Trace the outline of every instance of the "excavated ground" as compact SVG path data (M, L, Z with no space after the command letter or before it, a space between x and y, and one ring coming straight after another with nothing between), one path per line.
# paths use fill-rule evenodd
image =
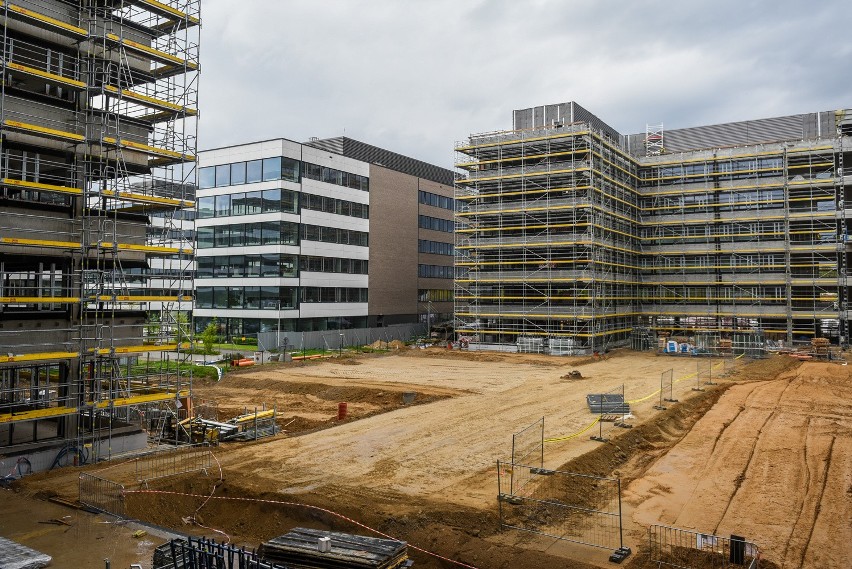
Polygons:
M348 520L302 504L324 508L434 552L479 568L607 566L607 552L518 532L498 532L495 460L509 458L512 434L545 416L545 437L558 437L583 430L594 418L586 407L585 394L624 388L626 400L641 399L659 389L661 372L674 369L674 396L682 401L665 411L654 410L655 396L632 405L635 428L623 431L606 422L604 433L611 441L603 444L589 440L588 434L545 446L545 467L622 478L625 489L627 543L636 549L646 542L645 527L654 522L707 532L735 532L760 544L766 558L783 567L842 567L851 541L852 497L852 386L848 367L825 363L800 363L783 355L742 365L707 391L693 392L696 359L617 351L600 360L511 354L458 353L434 349L401 351L390 356L271 366L229 374L221 383L199 388L200 397L218 402L220 413L226 414L265 403L280 410L289 433L254 443L222 445L215 452L224 476L189 476L164 482L156 490L182 494L127 494L127 505L133 516L184 532L211 534L211 530L183 522L194 513L198 522L253 546L296 525L366 532ZM63 494L76 499L76 470L29 477L18 488L29 495ZM414 551L417 567L451 567L447 563ZM349 402L350 419L337 422L337 402ZM402 393L415 391L419 405L402 406ZM562 379L572 368L582 371L583 379ZM113 467L109 475L121 478L122 467ZM263 499L270 502L237 501L226 498ZM632 563L640 568L643 556L636 555Z

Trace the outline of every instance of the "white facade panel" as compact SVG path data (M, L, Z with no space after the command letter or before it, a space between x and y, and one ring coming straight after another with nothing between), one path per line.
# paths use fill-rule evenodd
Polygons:
M302 303L299 310L301 318L324 317L351 316L366 316L368 312L368 303Z
M360 246L310 241L303 241L301 245L301 254L305 255L329 257L336 257L367 260L369 259L369 248Z
M369 232L369 220L367 219L341 215L319 211L303 209L301 213L301 222L305 224L318 225L328 227L332 227L365 232Z
M321 273L304 271L300 273L301 286L328 287L367 288L368 288L368 275L341 273Z
M317 195L350 201L356 203L369 204L369 192L346 187L310 179L303 179L301 184L302 188L302 192Z
M278 319L276 318L287 319L296 319L300 317L300 311L296 309L284 310L271 309L261 310L251 310L225 309L218 308L214 309L196 309L194 312L195 316L202 317L233 318Z
M347 172L367 177L369 176L369 164L361 161L346 157L313 147L302 146L302 160L306 162Z

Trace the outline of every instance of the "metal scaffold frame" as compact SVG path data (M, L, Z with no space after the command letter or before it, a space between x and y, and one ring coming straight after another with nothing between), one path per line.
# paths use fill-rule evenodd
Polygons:
M0 345L0 376L0 447L18 445L23 424L31 424L33 436L22 439L29 443L65 440L101 456L111 454L113 430L143 425L147 408L153 405L176 405L189 394L192 376L180 369L187 360L191 329L187 318L192 302L193 246L183 210L194 207L200 13L200 0L120 0L115 2L48 0L37 5L21 0L2 3L4 80L0 108L2 119L2 196L9 205L0 224L0 321ZM20 328L49 326L50 334L21 337ZM39 422L68 416L45 435Z
M728 341L735 334L754 334L769 341L790 344L824 336L847 343L849 286L847 268L850 261L843 166L852 133L852 111L836 112L837 131L804 140L668 153L664 146L646 156L632 156L616 141L587 122L547 125L529 129L475 134L456 145L456 167L465 172L456 179L456 264L460 270L455 283L456 330L462 339L485 344L512 344L520 351L546 351L563 354L597 351L628 342L634 326L654 335L684 337L709 334ZM647 129L645 142L662 140L662 125Z

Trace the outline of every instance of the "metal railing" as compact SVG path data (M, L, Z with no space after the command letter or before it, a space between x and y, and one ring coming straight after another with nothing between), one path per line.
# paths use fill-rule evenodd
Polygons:
M115 515L123 518L126 514L124 495L125 487L119 483L86 473L81 473L79 477L79 500L81 504L99 511Z
M187 447L179 447L137 458L135 462L135 479L141 484L145 484L149 481L199 471L207 473L212 466L213 458L212 453L206 445Z
M681 569L732 569L738 567L746 567L750 569L758 569L760 553L757 545L742 538L733 535L729 538L666 526L652 525L648 531L650 561L663 566Z

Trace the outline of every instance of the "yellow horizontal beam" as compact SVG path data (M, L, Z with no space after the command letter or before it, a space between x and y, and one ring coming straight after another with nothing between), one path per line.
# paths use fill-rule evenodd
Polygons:
M163 392L155 393L118 398L97 402L93 407L98 409L102 409L112 407L119 407L150 403L172 399L188 397L188 391L165 391Z
M58 193L73 195L82 195L82 189L74 187L62 186L51 184L13 179L7 178L3 178L1 183L5 186Z
M62 359L68 359L77 358L80 354L77 352L41 352L43 353L24 354L8 356L9 355L0 355L0 363L14 363L19 362L42 361Z
M535 142L539 141L573 137L589 134L588 130L583 131L567 131L557 134L545 136L525 138L503 141L458 147L456 149L457 151L462 152L468 150L521 143ZM509 132L504 133L509 135Z
M87 30L31 10L26 9L20 6L5 2L0 1L0 7L7 6L9 11L14 15L20 16L38 23L46 25L56 31L79 38L86 38L88 34Z
M164 302L173 302L192 301L193 297L189 295L177 296L136 295L100 295L95 298L95 300L105 302L155 302L159 301Z
M4 66L8 69L13 70L30 75L46 79L52 82L65 84L80 89L87 87L84 82L41 70L36 68L12 62L6 62Z
M266 411L262 411L238 418L238 419L234 422L238 424L254 422L256 419L260 419L272 417L276 412L273 410L268 410Z
M65 131L44 127L37 125L10 120L4 120L3 125L11 129L62 140L66 140L79 143L84 141L85 137L82 135Z
M200 23L199 19L162 2L155 0L129 0L131 4L140 6L153 13L170 18L187 21L191 24L196 25Z
M160 109L176 112L185 112L188 116L193 116L197 115L197 110L170 102L165 100L138 93L128 89L123 89L110 85L104 87L105 91L128 99L151 108Z
M134 202L155 204L156 205L167 205L182 208L194 207L195 202L191 200L186 200L149 195L131 192L108 190L102 190L100 194L107 197L114 197L122 200Z
M41 304L64 303L75 303L80 301L80 297L0 297L0 304L14 304L18 303L31 304Z
M107 250L115 248L120 251L141 252L155 254L192 254L193 250L190 248L176 247L167 247L152 245L141 245L104 242L96 244L98 248ZM82 247L81 243L76 242L49 240L41 240L22 238L0 237L0 244L20 245L31 246L70 249L77 249Z
M161 63L182 66L192 70L198 69L197 64L190 62L179 57L156 48L127 39L123 39L115 34L109 33L105 35L107 39L119 45L123 46L130 51L150 57L152 59Z
M12 413L0 414L0 424L49 418L54 417L65 416L77 413L77 409L69 407L56 407L54 408L41 409Z
M195 161L195 156L190 154L186 154L158 147L151 146L124 139L119 140L113 137L104 137L103 141L108 144L132 149L140 151L150 155L186 161Z
M57 248L71 248L75 249L81 247L81 244L77 242L73 242L53 240L41 240L21 238L0 237L0 244L20 245L46 247Z

